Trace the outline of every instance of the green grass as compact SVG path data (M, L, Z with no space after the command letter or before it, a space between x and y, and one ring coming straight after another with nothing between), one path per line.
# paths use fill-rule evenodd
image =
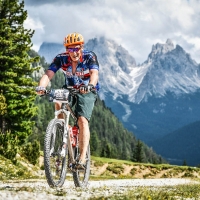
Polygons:
M143 163L138 163L126 160L121 160L108 158L100 157L91 156L92 161L97 162L112 164L122 164L131 165L135 165L143 167L156 168L160 170L168 169L173 168L183 169L183 170L188 168L195 169L192 167L185 166L181 166L166 164L159 164Z
M156 187L135 187L131 189L130 189L124 193L121 193L115 194L111 196L106 197L102 196L98 197L92 197L88 199L91 200L178 200L176 199L184 200L182 199L199 200L200 198L200 184L193 184L189 185L180 185L176 186Z
M125 160L121 160L108 158L100 157L91 156L92 161L96 161L94 162L99 161L101 161L103 163L114 163L129 164L133 164L133 162Z

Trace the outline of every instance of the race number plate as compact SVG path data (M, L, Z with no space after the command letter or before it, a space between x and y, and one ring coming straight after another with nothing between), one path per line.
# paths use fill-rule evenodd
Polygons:
M54 89L54 94L52 95L53 97L53 99L60 100L64 100L64 101L68 100L69 92L68 90L62 89L56 89L55 91Z

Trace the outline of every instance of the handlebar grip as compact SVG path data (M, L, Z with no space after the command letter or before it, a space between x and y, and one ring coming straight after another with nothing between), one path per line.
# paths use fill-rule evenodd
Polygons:
M46 91L46 87L41 86L37 86L35 89L36 92L42 91Z

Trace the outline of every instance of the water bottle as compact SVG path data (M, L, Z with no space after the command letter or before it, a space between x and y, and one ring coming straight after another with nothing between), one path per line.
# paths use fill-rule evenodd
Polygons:
M73 141L72 146L75 147L77 143L77 135L79 130L77 126L76 125L72 127L73 137Z

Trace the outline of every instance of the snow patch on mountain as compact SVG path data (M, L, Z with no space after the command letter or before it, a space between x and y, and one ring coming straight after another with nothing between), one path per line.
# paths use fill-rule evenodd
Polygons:
M122 116L123 121L126 122L127 122L129 117L132 113L132 112L129 105L124 103L120 101L118 101L123 107L125 110L126 114Z

